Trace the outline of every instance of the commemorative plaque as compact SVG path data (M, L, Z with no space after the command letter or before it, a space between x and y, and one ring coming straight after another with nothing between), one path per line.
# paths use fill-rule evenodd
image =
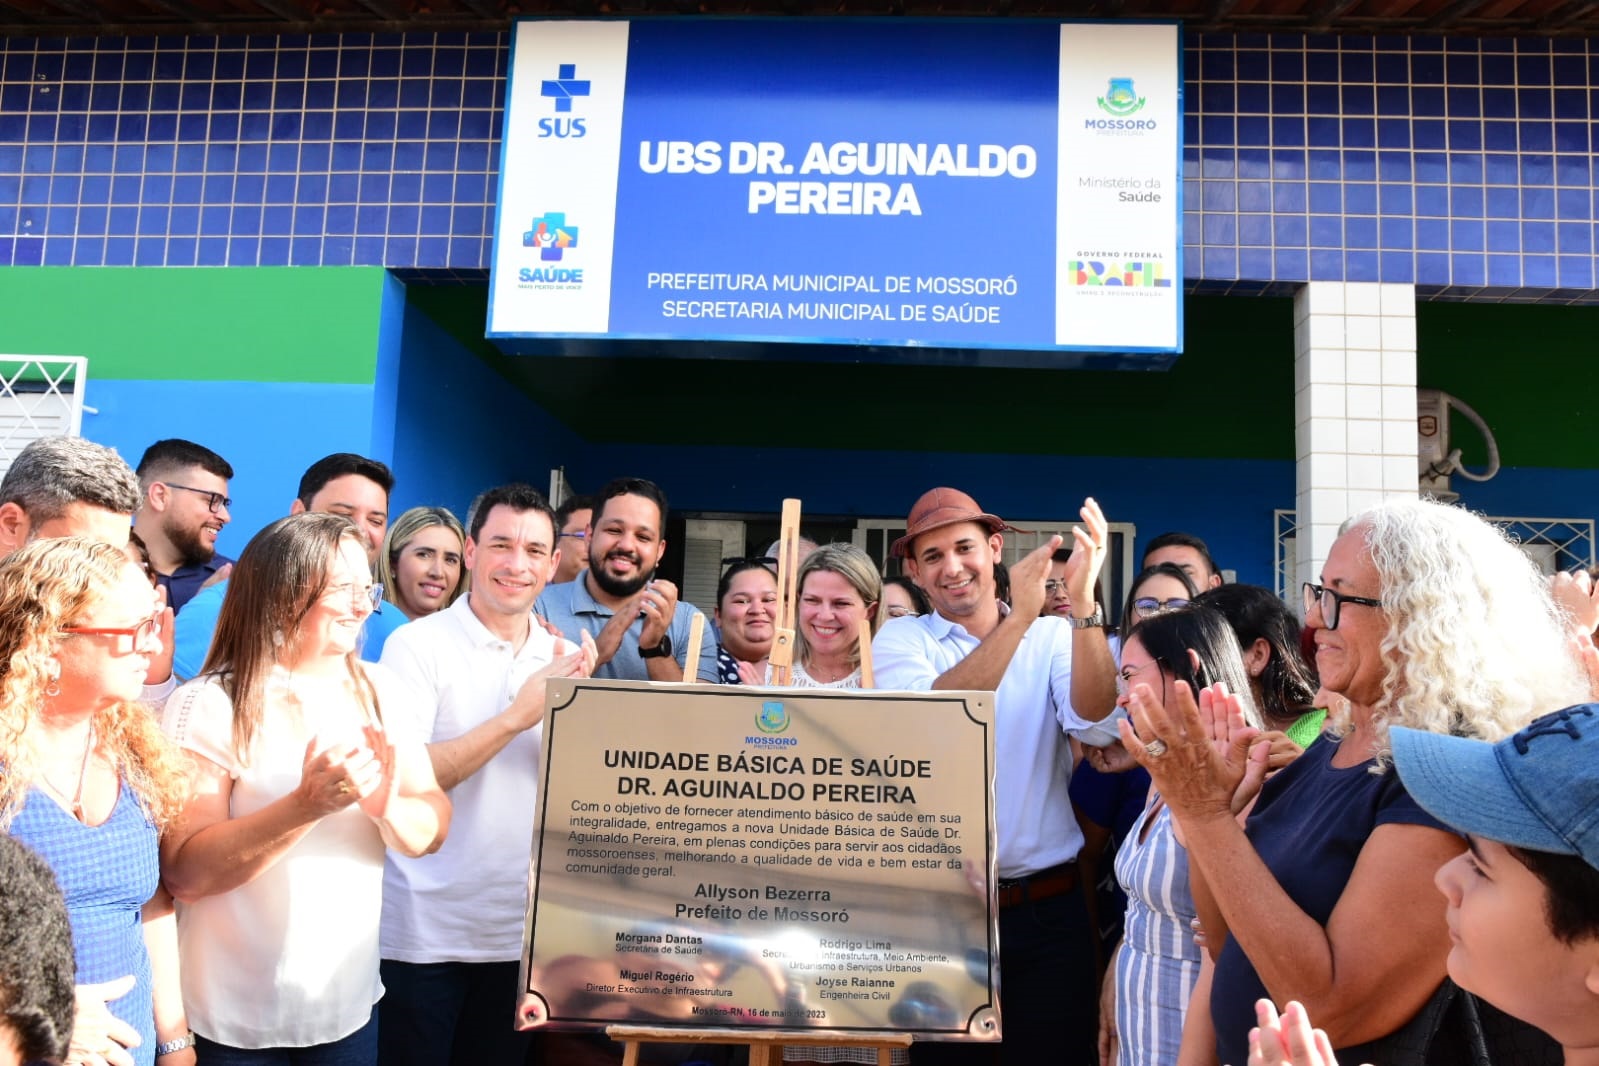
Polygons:
M613 1024L871 1035L906 1032L918 1040L998 1040L1000 1036L992 777L994 734L992 693L912 693L636 683L582 679L550 681L518 1018L523 1027L586 1028Z

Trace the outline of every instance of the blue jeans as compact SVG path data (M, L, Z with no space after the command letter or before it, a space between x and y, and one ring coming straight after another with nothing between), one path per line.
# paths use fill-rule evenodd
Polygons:
M378 1018L375 1010L368 1021L359 1029L344 1038L324 1044L300 1048L243 1049L217 1043L197 1034L196 1052L197 1060L209 1066L376 1066L378 1050Z
M380 1023L379 1060L383 1066L523 1066L532 1034L513 1028L520 964L516 961L484 963L407 963L383 959L380 972L386 992L378 1007Z

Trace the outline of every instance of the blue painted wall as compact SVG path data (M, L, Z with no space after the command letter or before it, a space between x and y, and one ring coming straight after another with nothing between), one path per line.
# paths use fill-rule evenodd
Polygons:
M504 482L522 480L547 491L551 467L571 464L588 449L568 427L549 414L414 306L404 307L398 357L393 464L397 481L391 509L393 515L416 505L445 505L465 521L467 505L478 492Z
M235 558L257 529L288 513L302 472L315 460L336 450L368 453L373 437L373 390L372 385L114 380L90 378L85 394L85 404L98 412L84 414L82 435L115 448L134 465L148 445L167 436L201 441L227 457L236 471L230 485L232 520L219 539L218 550Z

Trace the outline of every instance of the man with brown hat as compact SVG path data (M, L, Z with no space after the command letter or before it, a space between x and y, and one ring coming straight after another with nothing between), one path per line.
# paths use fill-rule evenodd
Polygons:
M1040 617L1052 554L1064 541L1057 535L1010 567L1011 603L1007 608L996 596L994 572L1009 525L958 489L936 488L923 495L910 510L906 534L891 547L932 603L933 613L889 621L872 643L878 687L905 690L995 690L995 779L999 916L1004 1037L998 1053L1001 1063L1095 1063L1096 1000L1093 948L1084 895L1079 891L1076 860L1083 841L1067 792L1072 762L1066 730L1086 728L1114 710L1116 665L1106 642L1104 613L1093 592L1105 554L1108 526L1094 499L1085 500L1067 573L1072 618ZM992 1050L980 1045L918 1044L914 1056L920 1063L992 1061Z

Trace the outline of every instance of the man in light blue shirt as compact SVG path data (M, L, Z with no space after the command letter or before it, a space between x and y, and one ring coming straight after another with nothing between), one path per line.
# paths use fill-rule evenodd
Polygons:
M652 577L666 547L663 535L667 504L663 491L651 481L619 477L597 492L587 538L588 568L571 582L547 586L534 609L576 644L585 630L594 638L599 662L592 677L628 680L684 681L689 634L696 608L678 601L677 588L670 582ZM714 684L718 678L715 640L706 633L692 679Z
M891 547L934 608L930 614L890 620L872 642L878 688L908 690L959 689L995 692L995 812L1004 1039L998 1059L1003 1065L1044 1062L1083 1066L1094 1062L1096 1025L1094 948L1076 864L1084 840L1067 794L1073 761L1066 731L1085 728L1109 714L1116 702L1116 666L1106 641L1104 613L1094 594L1108 530L1096 503L1087 500L1065 576L1070 591L1071 617L1040 617L1052 555L1062 539L1054 536L1010 568L1012 602L1008 607L997 598L994 570L1009 526L958 489L936 488L923 495L910 511L906 534ZM981 1045L918 1045L913 1061L944 1066L990 1061Z
M369 562L375 562L387 530L389 498L394 480L389 468L381 462L351 453L335 453L316 461L303 475L289 514L309 512L341 514L355 524L367 546ZM198 676L208 653L228 583L224 579L199 591L186 605L176 621L173 672L182 678ZM407 620L397 607L384 601L368 618L364 628L361 658L378 662L386 636Z

